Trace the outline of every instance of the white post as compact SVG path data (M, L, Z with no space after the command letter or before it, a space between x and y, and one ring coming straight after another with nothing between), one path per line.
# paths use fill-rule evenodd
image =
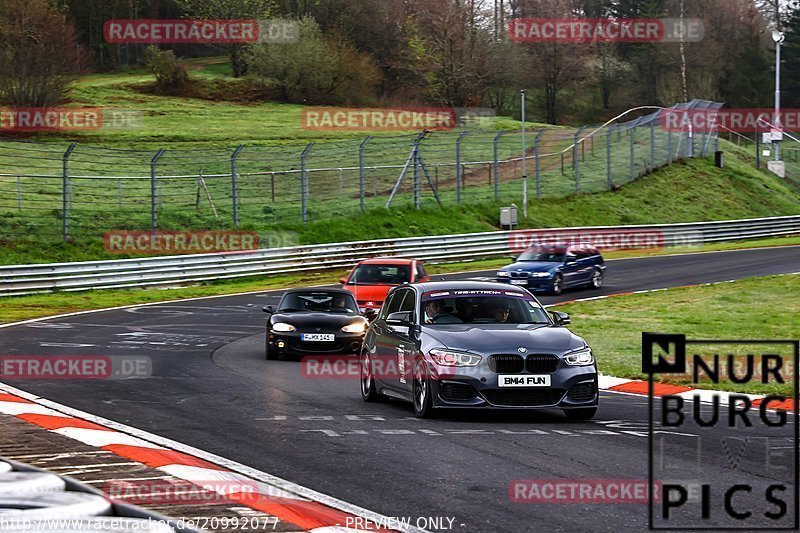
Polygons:
M523 217L527 218L527 208L528 204L527 195L527 185L526 162L525 124L525 90L520 90L521 98L521 115L522 129L521 127L522 135L522 167L523 189Z

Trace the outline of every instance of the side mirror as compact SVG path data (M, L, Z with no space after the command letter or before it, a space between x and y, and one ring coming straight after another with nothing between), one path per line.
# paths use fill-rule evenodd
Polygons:
M571 323L571 320L568 314L563 312L553 311L551 314L555 324L559 326L563 326Z
M263 307L263 311L266 313L270 314L274 314L275 312L274 306L270 305Z
M570 264L575 262L576 260L576 256L572 254L567 254L565 257L565 264Z
M401 311L389 314L386 319L386 324L394 326L404 326L409 327L413 325L412 316L412 311Z
M377 316L377 312L376 310L371 308L367 308L364 312L363 314L370 322L374 320Z
M513 255L511 255L510 254L509 259L516 262L518 257L519 256Z
M339 281L339 283L343 285L347 284L347 278L341 278Z

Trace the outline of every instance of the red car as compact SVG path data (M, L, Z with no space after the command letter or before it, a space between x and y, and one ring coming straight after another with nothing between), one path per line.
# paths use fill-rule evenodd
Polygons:
M431 280L426 272L422 261L413 259L391 258L375 258L360 261L346 277L340 280L344 288L352 293L356 298L359 308L367 315L369 309L376 311L380 308L388 292L392 287L408 283L417 283Z

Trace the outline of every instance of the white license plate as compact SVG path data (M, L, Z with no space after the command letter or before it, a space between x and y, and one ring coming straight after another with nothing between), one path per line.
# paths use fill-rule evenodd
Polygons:
M528 281L524 279L514 279L516 280L511 280L511 284L514 285L520 285L524 286L527 285Z
M322 334L310 333L301 334L301 341L326 342L331 342L335 340L335 334Z
M551 375L498 375L498 387L551 387Z

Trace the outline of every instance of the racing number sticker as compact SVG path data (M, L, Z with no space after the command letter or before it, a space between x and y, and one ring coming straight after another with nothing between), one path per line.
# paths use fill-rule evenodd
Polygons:
M406 383L405 372L405 359L404 346L400 344L397 349L398 364L399 376L399 381L404 384Z

